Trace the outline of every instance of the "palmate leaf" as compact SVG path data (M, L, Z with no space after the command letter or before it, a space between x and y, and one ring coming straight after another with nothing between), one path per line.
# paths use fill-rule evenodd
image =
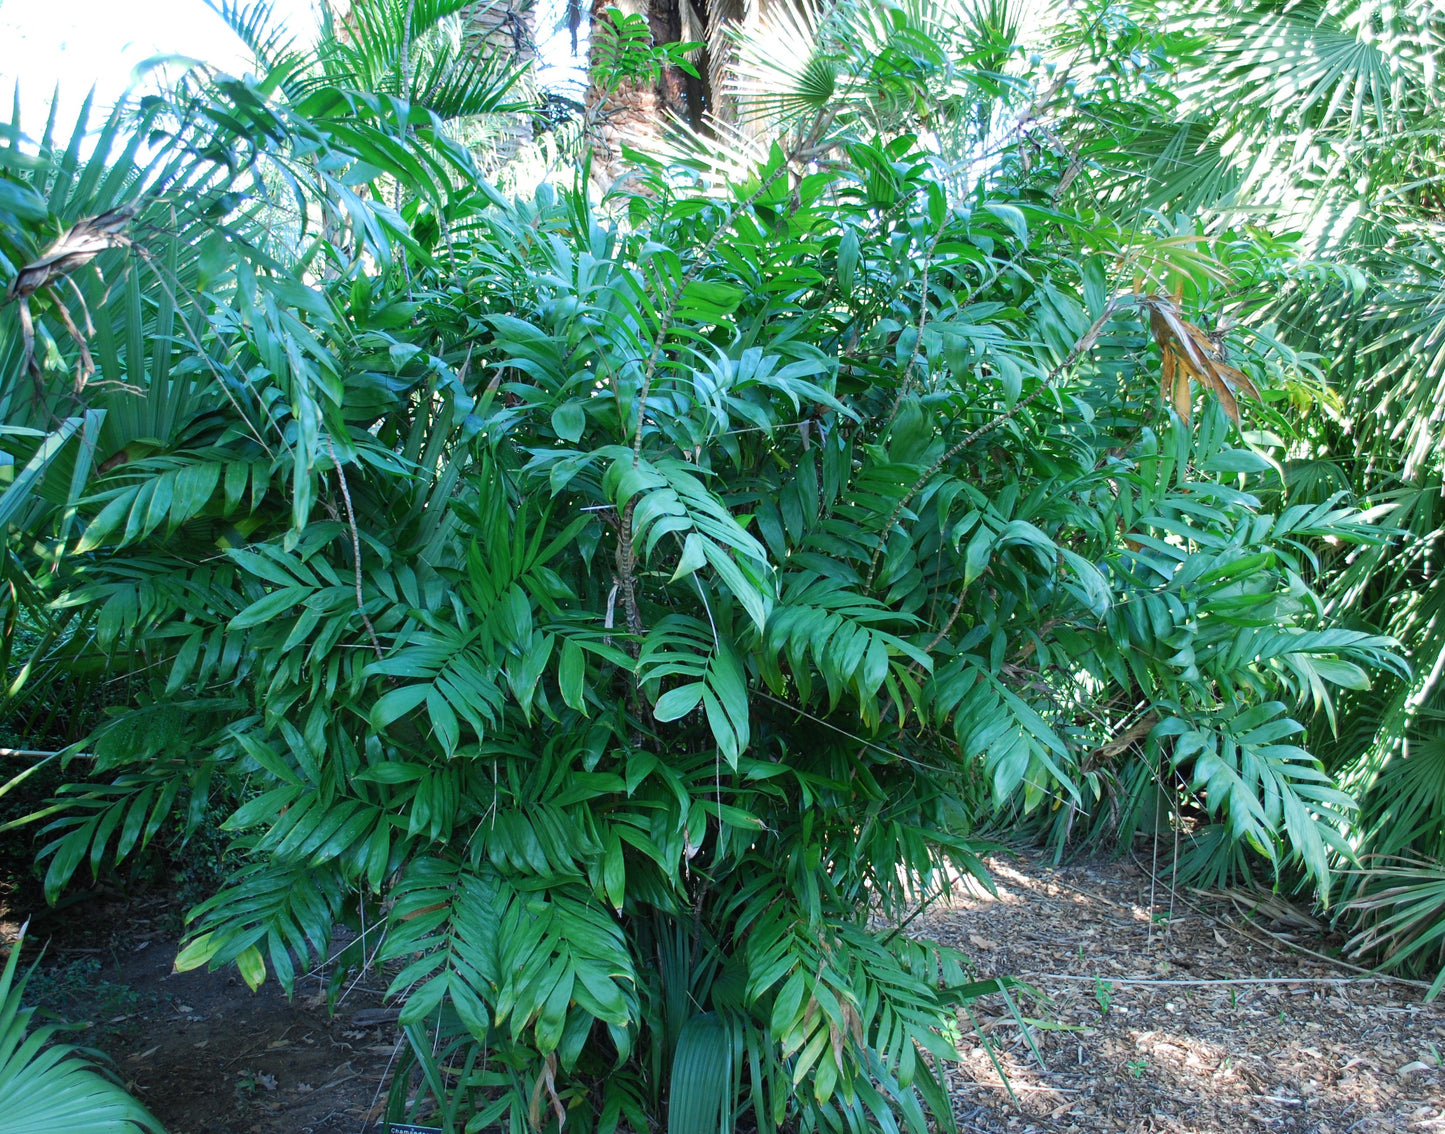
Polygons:
M715 1013L700 1013L689 1018L678 1038L671 1072L667 1124L668 1134L712 1134L732 1124L731 1116L737 1056L728 1029Z
M304 72L288 81L298 92L317 82L317 70L328 81L360 90L398 95L444 120L523 109L530 104L514 89L525 76L526 66L478 33L499 8L495 3L478 5L467 0L423 0L403 6L386 0L364 0L347 11L345 33L328 24L312 53L301 60Z
M1243 15L1236 27L1230 29L1239 39L1220 44L1213 55L1229 67L1223 81L1239 90L1243 107L1281 117L1318 131L1341 125L1353 132L1398 129L1412 91L1420 90L1422 60L1415 51L1402 51L1399 36L1429 34L1428 20L1421 20L1421 28L1409 28L1409 15L1390 13L1382 33L1370 26L1377 17L1371 6L1334 2L1296 6L1298 10ZM1401 72L1412 73L1413 82L1401 83Z
M295 40L283 23L275 18L275 4L270 0L206 0L207 4L246 47L260 67L266 71L273 71L295 53Z
M59 1129L79 1134L165 1134L159 1122L137 1101L74 1050L53 1040L58 1030L53 1024L29 1030L34 1010L21 1006L29 973L17 975L24 930L13 945L0 981L0 1106L4 1107L6 1129L14 1134L50 1134Z
M37 448L24 466L0 494L0 530L7 528L21 511L32 503L32 497L50 465L56 461L65 445L84 427L86 438L93 438L93 425L103 417L103 412L92 411L84 417L67 418L57 429L43 435ZM76 462L77 471L83 469L81 462ZM10 429L4 431L12 435L17 431ZM80 483L84 484L84 476L80 475ZM72 509L79 499L71 503Z
M1385 969L1397 971L1415 965L1437 973L1424 997L1429 1002L1445 991L1445 893L1445 869L1439 862L1386 856L1364 859L1359 892L1340 910L1362 926L1346 943L1346 953L1359 959L1373 954L1383 956Z

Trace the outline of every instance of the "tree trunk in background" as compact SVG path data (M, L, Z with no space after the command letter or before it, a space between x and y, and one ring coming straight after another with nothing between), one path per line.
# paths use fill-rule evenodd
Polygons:
M459 12L463 25L463 51L468 58L476 51L490 52L519 66L536 60L536 47L532 24L533 5L530 0L511 0L510 4L491 0L477 0Z
M586 99L595 116L600 108L600 124L593 147L594 169L604 185L610 184L619 170L622 145L645 150L660 135L664 118L671 113L700 128L710 99L705 81L694 78L675 66L664 66L656 84L626 84L604 98L604 92L590 87ZM690 0L591 0L591 17L594 28L608 8L617 8L627 15L644 14L647 19L655 45L683 42L683 7Z
M700 128L710 99L705 83L706 71L701 68L702 79L695 78L679 68L668 66L663 68L657 87L660 112L676 114L695 128ZM684 35L683 5L689 4L690 0L650 0L647 14L655 45L678 43L691 38ZM698 38L705 39L707 34L701 31Z
M459 13L463 22L462 58L471 59L479 54L520 66L535 62L537 53L532 21L534 5L531 0L477 0ZM500 166L511 159L522 145L532 140L534 129L531 115L522 113L490 115L495 122L496 135L488 140L493 152L488 165Z

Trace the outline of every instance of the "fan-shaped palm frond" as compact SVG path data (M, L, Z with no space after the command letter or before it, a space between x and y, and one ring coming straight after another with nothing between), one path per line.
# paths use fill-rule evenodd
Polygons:
M30 1030L34 1010L23 1007L22 1000L29 975L18 972L23 932L12 947L0 980L0 1106L4 1107L6 1129L17 1134L48 1134L59 1129L80 1134L164 1134L159 1122L113 1080L73 1048L54 1042L58 1029L51 1024Z

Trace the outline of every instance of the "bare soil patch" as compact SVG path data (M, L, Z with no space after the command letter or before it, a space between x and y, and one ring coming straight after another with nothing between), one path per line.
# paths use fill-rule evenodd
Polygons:
M961 1129L988 1134L1286 1131L1310 1134L1445 1133L1445 1003L1424 1005L1420 989L1358 974L1275 941L1228 903L1193 895L1171 896L1130 863L1095 861L1056 868L1032 857L991 859L999 896L961 892L908 927L911 933L958 945L973 958L980 976L1013 975L1046 997L1018 1000L1042 1064L1007 1006L990 999L977 1020L1009 1078L1012 1098L968 1018L963 1019L962 1062L948 1071ZM386 977L376 972L349 988L334 1016L328 1012L322 976L305 977L289 1002L271 980L254 994L232 972L175 974L177 913L160 900L110 905L96 900L31 928L32 945L51 940L33 987L47 1009L81 1026L72 1039L107 1053L135 1093L177 1134L373 1134L381 1129L382 1107L402 1038L381 1008ZM1324 951L1332 942L1311 937L1298 943Z
M392 1023L372 1023L383 997L385 976L375 974L347 989L334 1015L327 1010L326 983L320 973L298 980L295 996L289 1001L272 979L253 993L233 971L175 973L177 912L167 902L156 900L108 906L87 903L66 919L50 918L31 928L26 955L49 939L40 971L32 978L28 1000L77 1027L66 1039L105 1054L131 1091L164 1123L169 1134L344 1134L381 1129L382 1106L401 1037Z

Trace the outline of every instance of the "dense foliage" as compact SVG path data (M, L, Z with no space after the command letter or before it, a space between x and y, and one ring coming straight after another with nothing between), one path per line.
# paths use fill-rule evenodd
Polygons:
M1412 668L1343 698L1338 726L1314 727L1328 768L1362 803L1348 836L1357 857L1340 859L1353 954L1403 965L1445 987L1445 751L1440 742L1445 646L1442 630L1441 417L1444 375L1441 240L1442 139L1438 74L1445 42L1445 7L1436 0L1401 5L1362 0L1302 0L1265 4L1239 0L1202 16L1161 5L1096 5L1069 63L1073 89L1056 103L1056 129L1080 169L1068 199L1106 204L1116 216L1162 209L1212 233L1247 218L1298 249L1274 296L1244 305L1236 317L1289 345L1304 370L1291 395L1298 410L1261 437L1280 463L1281 497L1304 505L1345 491L1395 538L1351 555L1328 555L1321 583L1332 616L1345 625L1391 635L1401 642Z
M429 1104L448 1127L915 1129L952 1122L938 1065L955 1050L958 1007L1011 986L974 979L964 956L902 932L915 912L962 874L984 879L974 826L990 810L1068 842L1166 829L1173 812L1195 821L1185 869L1209 880L1265 869L1327 889L1349 848L1354 806L1307 748L1335 724L1337 690L1365 691L1376 671L1408 679L1388 637L1330 619L1321 585L1342 560L1386 545L1345 494L1282 492L1274 437L1298 429L1299 357L1253 319L1285 288L1321 272L1284 241L1105 208L1104 190L1075 201L1076 161L1003 136L999 106L1033 97L995 22L922 6L827 13L804 84L773 103L778 135L737 178L648 159L604 202L578 182L509 202L487 188L442 114L325 57L309 70L288 53L262 81L202 80L109 121L93 154L18 133L0 156L0 251L12 301L0 315L0 396L17 474L4 493L6 617L31 628L30 681L65 668L125 679L93 686L109 712L84 747L93 765L44 818L48 893L226 805L243 864L221 892L195 909L181 967L235 963L253 985L273 974L287 987L327 955L338 922L355 929L337 970L388 961ZM987 178L967 173L997 144L1013 155Z

